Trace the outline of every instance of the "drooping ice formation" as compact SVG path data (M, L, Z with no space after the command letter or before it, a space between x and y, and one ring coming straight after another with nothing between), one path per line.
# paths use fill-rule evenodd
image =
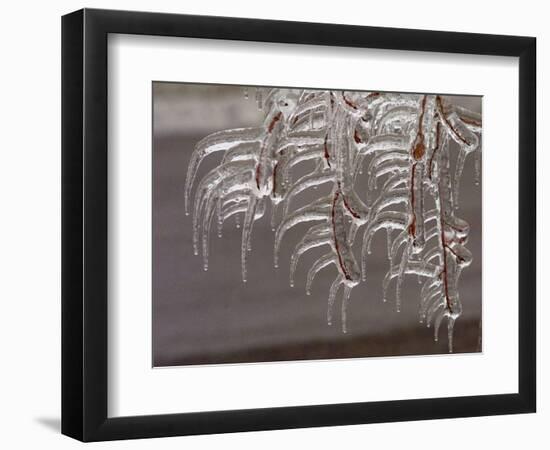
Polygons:
M185 209L193 211L193 241L195 254L202 253L204 268L208 269L209 239L213 219L220 236L225 221L232 217L242 223L241 264L243 281L247 280L247 256L251 248L251 236L254 223L265 215L266 203L270 202L274 237L274 264L279 265L279 247L287 232L298 224L308 223L308 229L290 257L290 284L294 285L294 273L302 255L314 248L323 247L325 252L312 265L307 276L305 292L309 294L316 275L329 266L333 266L334 279L328 295L327 322L332 323L334 305L342 287L341 308L342 331L347 332L347 309L353 287L368 280L367 263L372 237L380 230L386 230L389 268L383 283L384 300L388 299L390 286L394 281L396 311L401 309L403 280L406 275L416 275L422 283L419 309L420 321L434 328L434 339L438 339L440 325L446 318L449 348L451 353L454 323L462 313L458 284L461 271L471 263L472 257L466 246L470 225L457 216L459 183L466 158L471 154L481 154L481 115L453 105L440 96L369 92L326 91L261 88L256 90L256 100L265 117L262 127L221 131L207 136L197 144L189 164L185 187ZM320 186L331 186L328 196L325 189L316 201L301 207L295 206L298 194ZM219 165L195 182L201 161L217 152L223 154ZM368 178L367 192L357 192L357 180L365 171ZM295 167L307 161L312 170L297 177ZM451 149L459 148L453 172L451 168ZM355 259L354 244L359 236L360 260ZM476 171L479 172L479 155L476 159Z

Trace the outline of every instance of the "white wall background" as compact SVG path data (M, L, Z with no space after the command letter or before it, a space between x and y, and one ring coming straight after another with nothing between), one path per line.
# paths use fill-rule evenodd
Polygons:
M332 2L281 0L275 2L206 0L200 2L124 0L99 1L89 0L85 3L73 1L39 2L7 2L0 17L0 150L2 157L0 161L0 349L1 355L0 388L0 443L3 448L74 448L82 445L59 434L60 394L60 16L83 6L101 8L149 10L168 12L324 22L537 36L538 40L538 68L539 230L550 226L548 208L543 209L544 199L549 197L550 182L543 180L543 168L550 168L550 155L542 150L550 140L543 134L543 106L550 106L550 96L545 88L550 80L550 36L544 2L525 0L521 2L485 2L466 0L459 2L393 0L389 2L362 2L347 0ZM550 308L544 301L549 288L546 272L550 265L539 256L539 348L539 412L535 415L512 416L249 433L95 444L93 448L162 448L223 449L336 448L443 448L447 449L482 448L548 448L550 441L547 431L550 418L550 390L544 381L550 374L548 349L550 332L543 320ZM550 240L539 232L539 255L550 252Z

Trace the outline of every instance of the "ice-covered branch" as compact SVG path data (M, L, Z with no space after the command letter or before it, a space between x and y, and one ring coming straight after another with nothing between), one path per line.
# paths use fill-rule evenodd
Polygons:
M254 223L262 218L270 203L274 239L274 265L279 265L279 248L288 231L299 224L308 223L308 228L290 256L290 284L294 286L296 269L303 254L314 248L323 247L326 251L310 266L305 285L309 295L314 278L322 270L330 266L335 278L328 294L327 319L330 325L333 320L333 308L342 287L341 318L343 332L347 331L347 308L354 287L361 282L368 282L367 267L372 239L379 230L386 231L389 268L383 283L385 301L390 284L395 280L395 304L398 312L402 302L414 299L403 298L402 287L405 277L415 274L423 283L420 291L419 312L421 322L433 327L436 341L441 323L447 318L449 352L453 350L453 325L462 312L458 284L461 271L471 263L472 257L466 246L470 226L457 216L460 180L466 159L472 154L476 155L476 174L480 172L481 136L482 123L480 115L453 104L441 96L366 92L301 90L269 88L256 90L256 100L265 117L261 127L220 131L204 138L197 144L189 163L185 187L185 209L188 213L193 198L193 241L195 253L202 252L204 268L208 269L209 239L212 220L216 221L219 236L226 220L233 216L242 222L241 267L243 282L247 277L247 255L251 249L251 237ZM202 160L222 152L219 164L196 182ZM297 198L322 186L317 200L300 207ZM356 187L366 174L367 189L362 191ZM360 253L359 263L355 255L356 237ZM456 148L454 170L451 163L451 152Z

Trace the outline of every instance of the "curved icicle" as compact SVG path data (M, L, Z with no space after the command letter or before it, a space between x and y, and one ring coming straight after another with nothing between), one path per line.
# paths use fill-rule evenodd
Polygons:
M454 325L456 318L451 315L452 316L448 316L448 320L447 324L448 330L448 345L449 353L453 353L454 349L453 348L453 337Z
M300 223L311 221L327 220L329 216L329 209L330 205L327 203L317 202L316 204L308 205L297 210L284 219L277 228L275 236L274 259L275 267L278 267L278 256L280 244L285 233L291 228Z
M401 245L408 243L409 239L409 235L407 230L402 230L398 235L393 241L391 245L389 254L390 264L393 265L399 251ZM390 233L390 230L387 231Z
M280 170L282 174L283 178L287 178L292 168L299 164L303 162L321 159L325 153L320 146L315 146L306 150L296 150L292 151L288 150L289 155L285 158L281 158L281 165ZM286 150L284 155L287 155Z
M333 307L337 293L340 287L343 283L343 277L339 275L334 281L331 286L329 293L327 309L327 324L332 326L332 321Z
M243 223L241 250L242 279L245 283L247 280L247 270L246 266L249 244L250 246L250 238L253 224L256 212L256 208L258 200L256 196L251 196L249 200L247 209Z
M377 188L377 182L378 178L382 177L389 174L394 174L406 172L409 168L409 162L406 160L398 160L396 161L387 161L377 166L374 172L369 179L369 189L373 190Z
M361 253L363 280L366 276L366 265L367 255L370 251L370 243L372 238L377 231L381 229L402 230L406 228L408 217L407 213L388 211L383 211L377 215L377 217L368 223L363 236L363 243Z
M203 210L213 198L216 198L217 188L225 179L240 173L249 171L251 167L248 163L239 162L237 163L228 163L212 170L205 176L199 185L196 192L195 199L193 217L193 241L194 251L197 256L198 253L199 227L199 221Z
M409 200L409 189L396 189L379 197L377 201L371 206L370 212L370 216L371 220L375 217L384 209L390 206L398 204L403 203L407 204Z
M359 154L364 154L366 155L382 151L386 152L389 151L406 151L408 143L408 138L400 135L381 135L372 137L367 144L363 145L359 150Z
M429 308L428 307L426 318L426 324L428 328L430 327L437 313L444 313L446 306L445 307L445 302L441 299L439 297L438 301L433 302Z
M225 153L222 159L221 164L233 162L252 160L257 158L257 153L259 149L259 142L247 142L235 145L234 147L230 147Z
M386 126L390 123L394 121L410 121L416 119L417 112L417 108L411 105L400 105L388 110L379 120L377 124L377 134L381 134Z
M322 173L317 173L309 174L303 177L297 181L291 189L287 192L286 200L283 207L283 216L287 215L291 200L303 191L309 188L316 187L329 182L333 182L335 179L335 173Z
M427 264L429 265L424 266L421 262L409 260L405 267L404 274L413 274L418 275L422 277L431 278L436 274L436 266ZM389 285L390 281L394 278L398 277L400 272L400 266L396 267L392 267L388 272L384 280L384 285Z
M344 295L342 301L341 315L342 329L343 333L347 333L348 332L347 321L347 312L349 304L352 288L349 284L345 284L344 287Z
M468 153L461 148L458 153L456 165L454 181L453 198L454 203L456 208L458 209L459 201L459 195L460 181L464 167L465 161Z
M219 198L215 203L213 201L207 209L205 213L203 219L202 230L202 243L203 263L203 267L206 272L208 269L208 258L209 246L210 226L216 212L216 209L215 209L220 202Z
M373 157L370 162L367 171L370 180L374 175L376 170L383 164L388 164L389 162L393 162L397 160L404 161L408 161L409 155L404 151L388 151L390 152L381 153Z
M434 321L434 341L436 342L438 341L439 333L440 326L442 321L447 315L446 311L441 311L437 316Z
M302 255L309 250L323 245L330 244L330 237L328 228L323 224L312 227L299 243L294 250L291 257L290 268L290 285L294 287L294 274L299 260Z
M189 202L190 194L199 166L203 159L214 152L225 151L241 143L256 141L261 138L263 131L261 128L243 128L231 130L216 132L199 141L191 157L188 167L184 194L186 215L189 211Z
M409 262L409 251L410 247L407 245L403 251L402 260L400 265L397 279L396 292L396 311L400 313L401 307L401 293L402 285L406 270L408 266Z
M308 272L306 284L306 294L310 295L311 291L311 287L317 273L324 268L331 264L335 264L336 262L334 255L332 253L328 253L317 260L315 262L312 266Z

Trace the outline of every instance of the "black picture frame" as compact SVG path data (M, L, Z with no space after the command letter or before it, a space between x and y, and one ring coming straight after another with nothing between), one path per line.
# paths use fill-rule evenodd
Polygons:
M447 32L234 18L83 9L62 17L62 433L83 441L93 441L308 427L536 412L536 59L536 38L527 37ZM461 397L271 408L109 418L107 414L108 383L107 376L107 256L108 252L107 229L107 38L109 33L300 44L489 55L513 56L519 58L519 271L519 384L517 393Z

